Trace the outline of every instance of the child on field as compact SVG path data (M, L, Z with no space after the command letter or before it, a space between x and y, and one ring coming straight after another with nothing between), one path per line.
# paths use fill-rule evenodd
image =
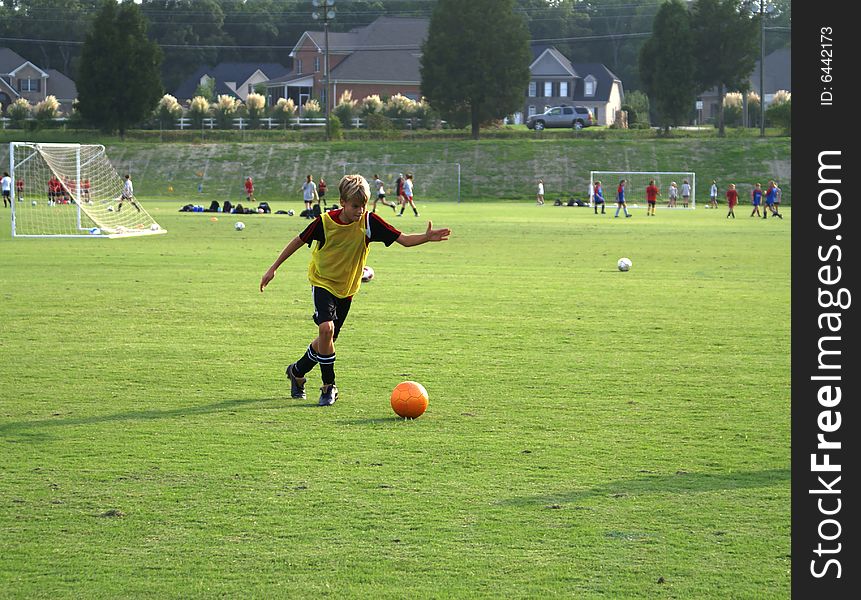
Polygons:
M631 217L632 215L627 211L627 207L625 199L625 191L626 179L621 179L617 191L617 207L615 215L615 218L618 218L620 209L624 210L625 217Z
M246 200L249 204L253 201L254 187L252 177L248 176L245 181L244 185L246 194Z
M710 207L716 209L718 208L717 195L718 197L718 187L715 179L713 181L710 188Z
M678 188L676 182L672 181L669 187L668 194L668 207L676 207L677 200L678 196Z
M655 180L651 179L646 189L647 209L646 215L655 216L657 198L660 194L660 191L655 184Z
M407 173L403 182L403 197L404 199L401 205L401 209L398 216L402 216L408 203L411 207L415 216L418 217L419 215L413 199L413 176L411 173Z
M728 213L726 218L731 218L735 219L734 209L738 202L738 195L735 184L730 184L729 188L726 193L727 202L728 206Z
M305 212L306 218L310 219L314 218L312 210L312 203L318 198L316 185L313 181L312 174L307 174L305 183L302 185L301 190L303 194L303 199L305 206Z
M776 205L777 186L773 180L770 180L765 195L765 202L767 210L763 208L763 218L767 218L768 212L771 212L773 217L778 217L782 219L783 217L778 211Z
M385 205L391 207L396 214L397 210L397 205L393 202L386 200L386 195L384 182L380 178L378 174L374 174L374 185L376 189L376 195L371 212L376 213L377 202L381 202Z
M684 208L688 208L691 192L691 187L687 179L684 179L680 189Z
M543 179L539 179L538 184L536 198L536 204L540 206L545 204L544 196L545 192Z
M139 213L141 209L135 198L134 194L133 185L129 174L126 174L124 180L123 188L119 202L117 206L117 213L121 210L122 206L125 201L129 201L134 206Z
M605 214L605 200L603 196L603 189L601 181L596 181L594 185L594 196L593 194L594 210L595 214L598 214L598 206L600 203L601 210L601 214Z
M366 211L370 193L368 182L360 175L344 175L339 184L340 208L321 214L285 247L261 279L260 288L261 293L274 277L279 266L303 245L315 243L308 271L314 304L314 321L318 327L318 333L301 358L287 367L286 374L291 383L291 398L306 398L305 387L306 375L316 364L320 364L322 384L318 406L331 406L338 398L338 390L335 384L335 342L350 310L352 299L359 289L364 265L372 242L383 242L387 247L396 242L405 247L448 240L450 229L433 229L430 220L425 232L420 234L403 234L377 215Z
M756 183L754 188L752 191L752 199L753 209L750 216L764 217L764 210L762 216L760 213L760 206L762 199L762 191L760 183Z

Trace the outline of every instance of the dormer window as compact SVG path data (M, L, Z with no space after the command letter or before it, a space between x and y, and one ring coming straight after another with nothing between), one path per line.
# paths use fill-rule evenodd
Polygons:
M591 74L585 78L584 83L584 96L590 97L595 95L596 91L596 80Z
M19 79L19 90L22 92L37 92L41 91L41 79Z

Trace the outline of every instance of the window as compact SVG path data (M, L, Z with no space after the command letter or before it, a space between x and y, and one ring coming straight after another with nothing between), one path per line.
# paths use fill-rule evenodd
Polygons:
M296 62L296 73L302 73L302 59L297 57Z
M536 108L535 106L529 106L528 109L528 116L532 116L536 114L537 113Z
M547 81L549 82L544 82L544 97L551 97L553 96L553 92L552 88L553 88L552 82Z
M567 81L563 81L559 83L559 96L562 97L569 97L569 85Z
M563 110L563 114L568 115L573 115L574 113L574 109L570 107L564 107Z
M19 90L22 92L39 92L41 89L41 79L19 79Z
M596 89L596 81L593 76L589 75L584 81L584 96L594 96Z
M315 67L314 65L315 72L319 72L320 70L320 59L319 57L315 57L315 63L314 61Z
M537 82L533 81L529 81L528 93L528 97L536 97L537 93Z

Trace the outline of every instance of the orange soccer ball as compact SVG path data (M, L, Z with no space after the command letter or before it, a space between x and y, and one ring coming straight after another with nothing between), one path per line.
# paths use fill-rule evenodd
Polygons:
M426 389L419 383L412 381L405 381L398 384L394 389L391 396L391 405L395 413L404 418L416 418L422 415L428 407L428 395Z

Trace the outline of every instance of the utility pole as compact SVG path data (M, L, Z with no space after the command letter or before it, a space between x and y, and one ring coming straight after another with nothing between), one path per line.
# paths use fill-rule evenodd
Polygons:
M324 71L323 75L324 103L324 111L326 134L326 140L329 141L331 137L329 114L330 95L329 56L329 22L335 18L335 0L312 0L312 6L316 9L323 9L312 11L312 17L316 20L322 20L324 28Z

